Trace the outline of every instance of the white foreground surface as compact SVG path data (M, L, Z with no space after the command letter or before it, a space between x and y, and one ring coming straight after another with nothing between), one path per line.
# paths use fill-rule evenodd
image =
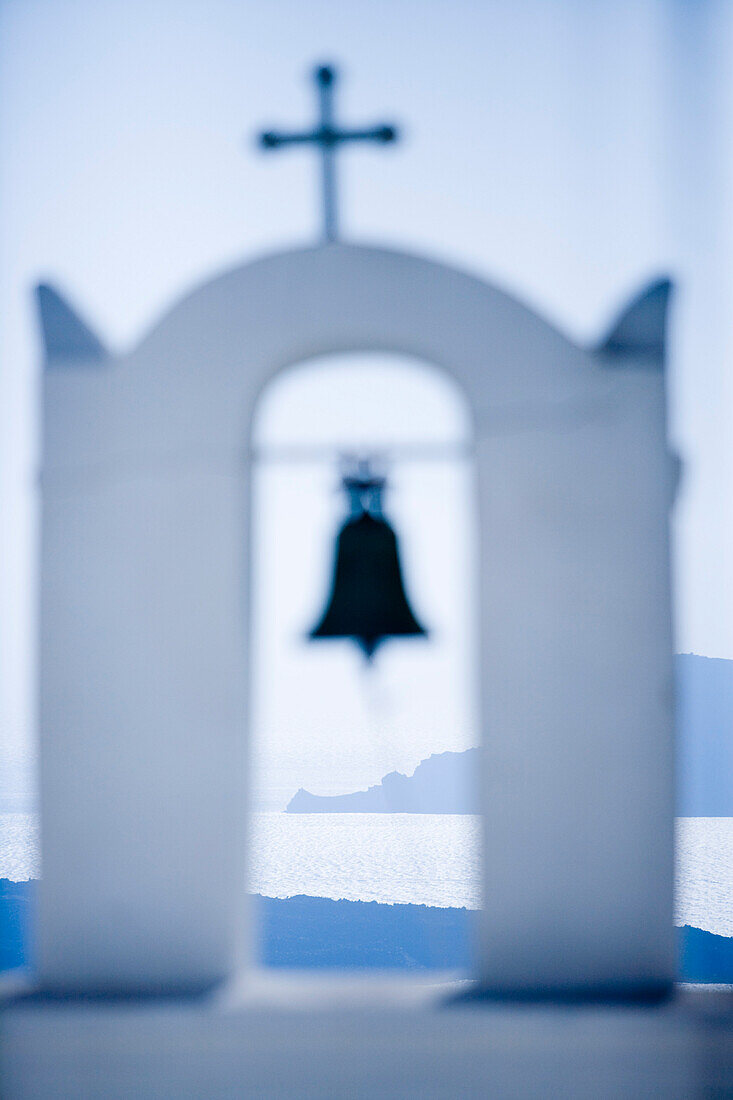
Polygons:
M423 979L372 977L359 980L282 975L251 979L247 988L209 999L186 1002L26 1002L7 1007L2 1019L2 1096L7 1100L129 1100L194 1100L251 1097L493 1097L662 1097L666 1099L733 1096L733 994L690 990L659 1006L589 1006L481 1003L445 1006L446 997L457 988Z

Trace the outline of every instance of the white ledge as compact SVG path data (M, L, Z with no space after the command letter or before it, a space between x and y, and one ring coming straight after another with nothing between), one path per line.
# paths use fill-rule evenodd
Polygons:
M687 1098L699 1095L730 1095L733 1088L733 993L687 990L655 1008L631 1005L508 1005L495 1002L449 1004L446 998L460 986L446 976L411 978L383 975L318 977L282 973L254 976L206 999L187 1001L18 1001L7 1006L2 1018L2 1094L5 1100L28 1100L41 1097L118 1100L192 1100L252 1097L446 1097L513 1097L522 1096Z

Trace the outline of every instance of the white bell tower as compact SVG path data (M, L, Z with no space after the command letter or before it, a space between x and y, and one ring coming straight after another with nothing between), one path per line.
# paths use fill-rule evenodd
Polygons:
M479 668L484 795L484 903L475 974L487 992L517 996L659 993L673 981L673 726L668 523L676 466L667 448L663 359L667 283L656 283L629 308L602 347L580 349L518 302L475 278L416 256L372 248L333 244L268 257L224 274L183 299L131 353L113 359L50 290L41 297L49 349L44 394L40 684L43 864L39 928L39 980L44 988L70 994L200 991L224 981L246 964L245 844L248 686L250 425L258 394L278 370L309 357L333 352L390 351L417 356L450 373L465 394L473 415L479 537Z

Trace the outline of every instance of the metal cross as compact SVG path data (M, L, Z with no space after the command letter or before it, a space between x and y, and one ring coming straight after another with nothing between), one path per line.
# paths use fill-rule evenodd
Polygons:
M318 89L320 117L318 126L314 130L298 133L280 133L272 131L262 132L259 136L260 145L266 150L277 149L285 145L308 144L315 146L320 150L322 159L323 211L324 215L323 230L325 241L331 242L337 239L337 211L335 169L335 153L338 146L348 142L369 141L387 144L396 141L398 136L396 128L391 125L383 125L365 129L340 129L335 125L333 107L333 92L337 71L331 66L324 65L314 69L314 77Z

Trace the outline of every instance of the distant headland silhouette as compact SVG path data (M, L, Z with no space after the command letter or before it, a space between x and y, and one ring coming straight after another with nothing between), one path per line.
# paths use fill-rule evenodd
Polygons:
M675 659L679 738L677 815L685 817L733 816L733 661L683 653ZM287 813L320 813L341 812L478 814L477 779L479 771L479 749L472 748L462 752L442 752L423 759L411 777L395 771L384 776L380 783L361 791L333 796L314 795L301 787L286 806Z
M420 763L411 777L395 771L384 776L380 783L365 790L345 795L327 796L314 795L301 787L285 808L288 813L346 812L470 814L478 812L478 801L474 788L477 782L480 749L473 748L462 752L447 752L432 755Z

